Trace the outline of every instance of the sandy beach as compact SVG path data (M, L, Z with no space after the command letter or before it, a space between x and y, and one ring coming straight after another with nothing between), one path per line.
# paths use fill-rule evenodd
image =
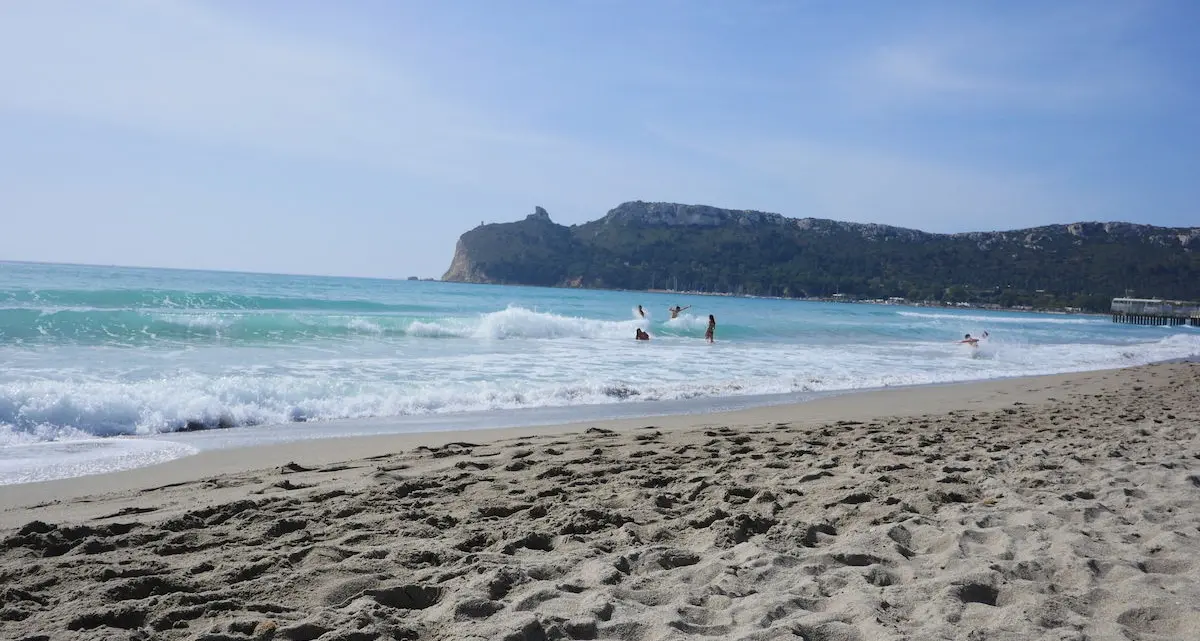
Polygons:
M737 412L521 429L317 441L207 453L150 468L0 489L0 639L391 640L711 639L837 641L927 640L1186 640L1200 636L1200 363L1176 363L1088 373L878 391Z

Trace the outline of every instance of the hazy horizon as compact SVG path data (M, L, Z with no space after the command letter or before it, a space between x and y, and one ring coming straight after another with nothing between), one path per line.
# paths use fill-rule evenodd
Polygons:
M25 260L11 259L0 256L0 264L6 263L50 265L63 265L83 267L106 267L136 269L160 269L184 271L204 271L266 275L317 277L356 278L379 280L409 280L412 276L423 280L440 280L450 263L433 274L404 274L377 276L332 273L260 271L215 267L177 267L115 263L95 263L60 261ZM1147 224L1118 220L1102 221L1098 220L1086 221L1073 221L1045 224L1065 226L1075 224ZM985 233L989 231L1003 232L1020 231L1026 228L991 230L969 230L961 232L944 232L948 234ZM525 218L526 214L507 220L487 221L487 224L517 222ZM1197 225L1174 226L1174 227L1195 229ZM762 212L766 213L779 213L789 218L793 217L781 212ZM671 203L678 204L703 205L701 203ZM584 223L589 221L581 221L577 223L571 223L570 226ZM553 212L546 211L554 220ZM1156 226L1162 228L1173 228L1169 226ZM915 229L922 232L927 230ZM471 230L465 228L463 232Z
M488 3L474 0L449 5L375 0L340 6L312 0L247 3L109 1L82 4L53 0L0 5L0 149L0 210L6 213L0 260L383 278L440 277L449 264L458 236L481 222L515 222L542 205L559 224L583 224L630 200L675 202L956 233L1096 221L1187 227L1199 225L1200 184L1191 175L1200 155L1200 53L1189 27L1200 19L1200 5L1181 0L1097 4L1092 2L858 3L852 6L767 0L739 5L701 0Z

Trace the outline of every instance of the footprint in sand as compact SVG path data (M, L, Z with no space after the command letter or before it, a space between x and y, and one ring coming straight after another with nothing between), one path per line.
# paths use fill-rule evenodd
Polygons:
M959 548L966 556L973 557L996 558L1002 560L1010 560L1014 557L1011 538L1002 532L991 530L965 530L959 536L958 542Z
M983 584L972 583L960 586L953 591L953 595L960 600L963 604L974 603L978 603L994 607L997 605L1000 594L999 590L995 587Z
M1173 609L1161 607L1144 607L1131 609L1124 612L1117 617L1117 622L1132 631L1160 635L1165 635L1174 633L1179 629L1179 614Z
M1166 574L1170 575L1186 573L1193 565L1191 560L1179 558L1157 558L1155 559L1148 559L1137 564L1137 567L1143 572L1149 574Z
M729 614L703 607L691 606L682 606L677 609L678 618L671 620L667 625L686 633L707 636L718 636L727 635L733 628L733 619Z

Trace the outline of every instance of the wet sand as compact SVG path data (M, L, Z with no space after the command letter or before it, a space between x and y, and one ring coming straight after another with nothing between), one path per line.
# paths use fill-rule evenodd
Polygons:
M1200 628L1200 364L1179 363L1100 372L872 392L738 412L521 429L329 440L212 452L137 471L0 488L0 639L372 640L377 639L801 639L812 641L911 639L1192 639Z

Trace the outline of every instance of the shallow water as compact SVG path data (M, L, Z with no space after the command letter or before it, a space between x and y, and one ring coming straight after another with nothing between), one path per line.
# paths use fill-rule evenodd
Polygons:
M84 473L145 464L193 451L162 437L186 430L242 426L227 437L181 437L183 442L215 443L319 437L361 431L441 429L541 422L557 408L573 408L566 417L598 418L700 410L835 391L1098 369L1200 355L1200 333L1194 329L1114 325L1106 317L968 311L718 297L340 278L10 263L0 265L0 482ZM104 439L83 454L43 444L133 435L138 439ZM992 336L976 349L954 343L964 334L988 330ZM710 312L718 324L714 346L701 340ZM669 305L693 305L679 319L669 320ZM649 343L632 340L638 326L654 336ZM635 316L638 303L648 311L648 319Z

